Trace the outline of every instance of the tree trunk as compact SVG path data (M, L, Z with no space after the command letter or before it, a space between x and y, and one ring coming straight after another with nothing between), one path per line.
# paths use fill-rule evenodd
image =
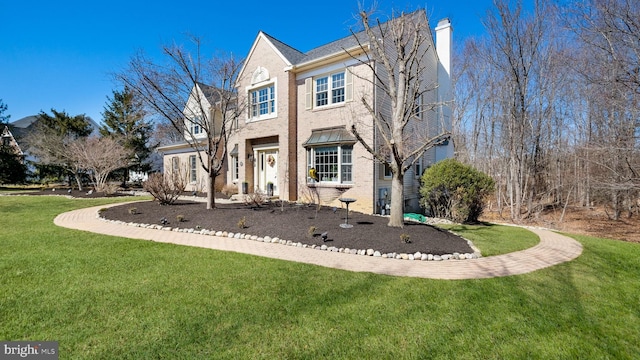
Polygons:
M404 221L403 210L403 204L404 200L403 193L403 176L398 172L393 173L391 193L391 203L390 216L388 226L393 227L403 227Z
M207 178L207 204L206 209L214 209L215 207L215 184L216 174L214 173L209 173L209 175Z
M78 186L78 190L81 191L82 191L82 181L81 176L78 171L75 171L74 174L74 176L76 180Z

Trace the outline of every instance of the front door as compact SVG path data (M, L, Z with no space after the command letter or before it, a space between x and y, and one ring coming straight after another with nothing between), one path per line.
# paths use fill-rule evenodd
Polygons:
M273 184L273 195L277 197L278 193L277 171L278 165L278 149L271 149L269 150L258 151L258 188L265 193L267 193L269 189L269 184Z

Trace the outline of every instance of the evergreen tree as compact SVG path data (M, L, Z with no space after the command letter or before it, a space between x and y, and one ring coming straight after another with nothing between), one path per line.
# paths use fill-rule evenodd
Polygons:
M149 171L151 166L148 160L155 146L150 145L150 140L153 128L151 123L145 121L145 113L142 102L138 101L134 94L127 86L121 91L113 90L113 97L108 97L108 102L104 108L103 117L103 121L104 125L99 129L101 136L122 139L123 145L132 155L127 168L123 169L123 180L126 181L128 177L128 170L143 171Z
M21 155L17 153L15 149L3 140L0 144L0 183L8 183L12 184L21 183L26 182L27 170ZM0 133L2 133L2 129L7 125L10 115L4 115L4 112L8 109L7 105L3 103L2 99L0 99Z
M46 175L43 171L48 170L49 174L62 173L66 173L75 179L79 190L82 190L82 181L81 177L82 173L80 164L76 161L75 157L69 145L78 139L89 136L93 130L91 123L85 114L72 116L63 111L61 113L51 108L52 116L42 111L38 116L38 120L33 131L26 136L24 143L28 146L27 150L39 160L36 166L41 177ZM69 181L71 184L71 177Z
M3 115L4 113L8 108L9 107L5 104L4 104L2 99L0 99L0 128L2 128L1 125L7 125L10 117L10 115Z

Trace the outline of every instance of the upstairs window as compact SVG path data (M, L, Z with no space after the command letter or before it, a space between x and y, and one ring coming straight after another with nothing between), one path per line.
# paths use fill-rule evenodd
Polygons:
M275 86L272 84L265 87L255 89L250 91L251 108L250 110L251 114L251 118L256 118L265 117L271 115L275 115L276 111Z
M314 108L322 108L322 107L345 103L353 100L353 74L348 70L343 69L339 71L323 75L305 78L305 109L310 110Z
M341 103L345 101L345 72L344 71L327 76L315 78L315 107L323 106L333 104Z

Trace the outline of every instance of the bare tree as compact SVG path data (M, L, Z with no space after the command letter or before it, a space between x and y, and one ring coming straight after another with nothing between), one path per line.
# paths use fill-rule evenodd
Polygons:
M110 173L127 165L133 151L124 147L120 142L113 137L104 137L100 138L93 136L86 138L82 138L69 144L69 151L74 160L82 169L87 170L94 182L96 191L103 192L109 192L106 185L107 179Z
M193 52L180 45L164 46L162 50L167 62L163 64L155 63L140 53L132 58L126 71L118 75L118 78L139 95L151 112L173 126L188 144L195 150L204 170L207 174L207 209L215 208L215 179L222 174L227 153L227 142L233 131L237 129L237 122L244 109L244 100L238 97L235 87L236 79L242 63L232 56L221 55L208 59L203 58L200 39L192 37Z
M26 137L27 150L42 164L57 166L61 168L69 175L75 177L79 191L82 190L81 165L79 164L71 146L76 140L89 136L92 130L90 124L85 115L69 116L65 111L59 112L52 108L52 115L42 112L38 117L38 121L33 130Z
M372 156L376 161L389 167L392 173L391 210L388 226L403 227L404 175L423 154L427 150L445 142L450 138L450 130L442 124L430 128L427 123L428 114L434 115L444 104L434 96L437 85L437 78L430 78L428 68L432 61L436 61L436 57L431 34L424 9L407 15L403 13L383 23L371 18L373 11L368 11L361 8L359 14L359 22L364 28L364 38L354 33L361 49L366 55L366 59L354 57L370 69L373 79L354 74L359 78L372 84L375 88L377 99L362 95L360 100L373 122L373 129L364 121L354 120L351 130L356 138ZM369 142L363 134L375 132L378 143ZM384 105L375 105L381 98ZM437 121L443 121L442 116L436 116Z
M575 68L582 78L583 88L582 92L588 100L584 112L585 123L583 127L585 136L580 143L580 156L589 165L591 185L597 192L607 192L612 213L609 215L614 219L618 219L623 209L628 207L630 216L640 191L640 143L638 139L640 127L640 5L637 1L621 0L592 0L575 2L567 13L567 21L576 36L582 48L575 62L580 65Z

